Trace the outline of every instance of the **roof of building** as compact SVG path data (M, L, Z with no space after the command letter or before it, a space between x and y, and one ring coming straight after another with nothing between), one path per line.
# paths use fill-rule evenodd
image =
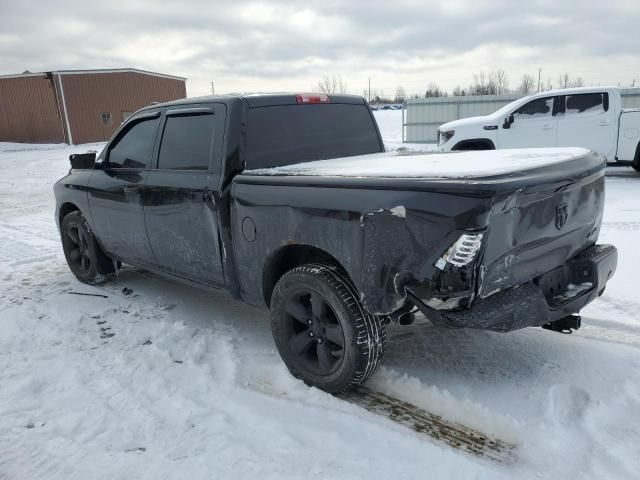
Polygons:
M31 73L31 72L19 74L0 75L0 79L11 78L16 78L36 76L43 76L47 74L60 75L74 75L91 74L114 73L136 73L170 79L186 81L187 78L154 72L133 68L115 68L113 69L98 69L76 70L61 70Z

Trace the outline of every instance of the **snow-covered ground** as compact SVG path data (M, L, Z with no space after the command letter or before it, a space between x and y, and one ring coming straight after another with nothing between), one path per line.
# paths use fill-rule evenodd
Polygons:
M52 184L68 170L68 154L98 147L18 145L0 143L0 479L289 478L594 478L637 478L640 467L640 303L636 278L640 260L640 205L637 201L640 177L628 169L612 170L607 178L607 203L600 241L616 244L620 252L619 269L604 295L583 312L583 329L569 336L532 328L508 334L459 330L442 330L425 323L391 330L385 366L369 381L372 388L411 402L431 412L518 444L517 461L505 466L455 451L379 416L308 387L290 377L275 351L265 312L234 302L223 292L205 292L165 280L148 273L127 269L104 287L89 287L76 281L65 264L53 218ZM387 146L399 148L400 111L376 112ZM103 297L75 295L71 292L107 295Z

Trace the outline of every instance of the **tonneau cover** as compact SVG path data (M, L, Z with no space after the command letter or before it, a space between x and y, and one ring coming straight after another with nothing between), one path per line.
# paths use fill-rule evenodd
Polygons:
M305 176L367 178L448 178L464 179L485 178L498 175L502 176L562 163L589 156L590 152L583 148L536 148L442 153L434 152L411 152L397 151L316 161L277 167L244 171L244 175L273 176Z

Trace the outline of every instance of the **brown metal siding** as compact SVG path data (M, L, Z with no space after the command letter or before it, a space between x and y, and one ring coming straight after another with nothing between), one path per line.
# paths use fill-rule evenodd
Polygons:
M52 82L44 76L28 76L12 78L0 78L0 141L40 143L59 143L64 142L63 128L56 103L54 88Z
M185 81L131 72L115 72L111 73L79 74L60 74L66 103L73 143L77 144L107 140L122 122L122 112L133 112L156 101L161 102L185 98L186 94ZM111 124L103 124L101 115L104 111L111 114Z

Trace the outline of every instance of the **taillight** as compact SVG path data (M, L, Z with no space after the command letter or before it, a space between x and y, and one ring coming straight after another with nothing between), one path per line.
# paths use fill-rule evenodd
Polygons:
M465 266L473 261L481 247L482 243L483 233L467 233L461 235L458 239L443 255L434 265L442 271L447 263L451 264L457 267Z
M296 97L296 102L299 104L307 104L326 103L330 103L329 96L324 94L297 94Z

